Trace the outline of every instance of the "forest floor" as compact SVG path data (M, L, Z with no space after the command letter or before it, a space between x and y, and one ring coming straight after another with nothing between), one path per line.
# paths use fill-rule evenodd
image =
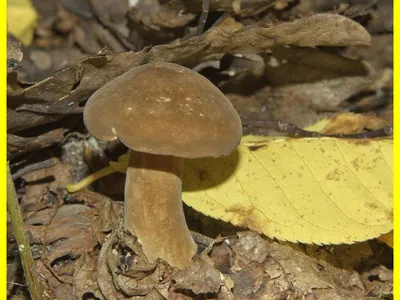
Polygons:
M350 112L376 118L389 129L393 124L393 1L379 0L358 0L346 5L336 0L313 1L309 0L179 0L74 0L32 0L39 19L26 26L32 33L20 43L21 35L8 33L8 159L23 222L26 235L34 262L28 267L35 275L39 299L106 299L393 299L393 249L381 240L373 239L352 244L320 245L280 241L205 215L185 205L184 209L188 225L199 248L199 253L187 269L178 270L163 262L136 264L141 246L121 228L125 177L123 173L115 173L103 178L76 194L67 192L66 185L78 181L103 168L126 152L127 148L120 141L102 142L90 135L84 125L82 113L87 100L97 89L130 69L146 63L167 61L191 68L206 77L226 95L242 118L243 135L281 136L293 134L288 128L294 128L296 132L323 119ZM29 289L10 217L8 221L8 298L14 300L31 298ZM359 133L368 135L372 130L366 126ZM283 131L277 122L291 125ZM24 21L19 19L8 22L18 23Z

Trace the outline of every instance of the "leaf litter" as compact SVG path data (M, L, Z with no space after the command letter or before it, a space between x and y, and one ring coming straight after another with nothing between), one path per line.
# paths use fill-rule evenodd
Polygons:
M121 176L102 179L88 190L72 196L65 191L66 184L76 181L105 166L124 152L124 147L115 143L105 145L93 143L84 131L81 114L86 99L101 86L135 66L154 61L168 61L192 67L207 77L227 95L244 120L250 120L243 132L255 135L282 135L272 123L278 121L292 123L300 129L323 120L306 130L333 134L369 134L392 125L392 86L390 5L384 1L375 6L359 4L335 7L332 1L324 1L324 7L315 7L313 1L212 1L204 34L196 35L197 21L202 11L202 1L140 1L135 5L126 1L75 2L46 0L46 5L32 1L41 18L34 28L35 36L30 46L23 46L10 34L8 38L8 152L27 232L31 242L37 270L50 298L59 299L294 299L392 299L392 251L378 240L372 240L351 245L325 246L307 245L273 241L254 232L240 232L240 228L205 217L189 207L184 207L187 215L203 250L186 269L179 271L160 261L148 264L136 239L121 230L122 203L114 200L122 198ZM24 298L24 287L16 285L8 290L10 299ZM25 283L17 271L9 281ZM339 113L349 111L364 113L351 116ZM248 217L244 225L255 224L256 220ZM15 248L10 247L9 257L16 256ZM84 144L90 145L90 152L84 151ZM227 201L239 201L232 194ZM14 243L11 229L8 243ZM390 233L383 240L390 244Z

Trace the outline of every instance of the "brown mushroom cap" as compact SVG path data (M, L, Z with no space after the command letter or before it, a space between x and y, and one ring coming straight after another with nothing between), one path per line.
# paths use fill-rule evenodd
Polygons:
M84 110L84 119L86 127L97 138L103 140L112 140L118 138L128 147L137 151L161 155L171 155L185 158L206 157L215 157L231 153L239 143L242 132L241 120L230 102L221 91L203 76L191 70L173 63L158 62L140 66L125 73L107 84L95 92L89 99Z

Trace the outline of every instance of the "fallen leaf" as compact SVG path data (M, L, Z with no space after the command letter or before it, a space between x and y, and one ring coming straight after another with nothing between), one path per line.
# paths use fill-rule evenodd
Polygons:
M296 101L303 101L315 111L319 112L332 111L337 111L341 109L341 104L353 96L365 90L369 87L373 80L370 78L362 76L346 76L344 77L322 80L316 82L310 83L293 84L285 86L274 88L273 92L275 96L280 98L289 97L296 99Z
M184 269L176 274L173 279L176 283L174 286L175 289L182 289L192 291L198 295L200 294L217 293L223 284L223 278L220 272L206 262L199 258L195 257L192 263Z
M240 232L236 234L239 238L239 243L232 245L232 249L236 252L235 261L232 269L240 270L240 265L247 265L252 262L256 262L260 264L264 261L267 255L265 241L257 234L249 232Z
M33 243L43 246L40 255L42 260L52 272L53 276L61 276L69 282L76 281L85 276L89 278L90 269L95 268L93 258L96 249L104 240L106 235L111 231L117 227L118 220L122 218L122 203L114 202L108 198L98 194L89 192L83 192L76 195L76 200L84 201L84 204L65 204L59 207L52 206L52 207L38 211L31 215L25 222L25 228L29 233ZM85 284L78 285L76 291L77 295L85 289L93 286L88 279ZM101 292L94 288L90 290L94 295ZM52 286L56 287L56 283Z
M343 77L364 76L368 75L368 69L363 61L348 58L333 52L324 51L318 48L295 48L279 47L272 49L272 53L262 55L266 63L266 73L265 80L274 86L281 86L289 84L294 84L307 83Z
M389 66L393 66L393 34L380 34L372 36L371 45L368 47L361 47L353 46L346 48L344 54L351 57L357 58L361 58L369 63L376 72L380 72Z
M372 268L366 272L364 272L361 276L363 280L366 290L368 290L370 295L378 299L380 298L383 299L387 298L389 299L393 297L393 270L389 269L383 265L377 265Z
M75 300L76 299L74 295L74 288L71 284L67 283L60 283L55 289L55 299L71 300Z
M288 139L275 139L247 136L242 141L236 152L226 158L188 160L185 166L183 199L187 205L209 216L283 240L308 243L325 244L351 243L376 237L392 229L393 141L388 139L374 140L359 140L324 138Z
M38 15L32 4L30 0L7 0L7 24L8 32L12 33L16 37L26 46L30 45L32 41L35 28L38 19Z
M165 300L166 298L159 293L156 289L152 289L146 296L143 300Z
M228 265L234 285L232 291L236 299L242 300L253 299L314 299L313 294L318 291L318 299L364 299L366 291L354 285L353 281L360 281L360 276L354 271L342 265L316 259L299 250L293 249L293 246L267 241L254 232L241 232L234 237L221 241L230 245L233 266ZM242 258L251 256L261 258L258 262L253 259L247 261ZM241 267L237 268L240 263Z
M25 192L21 200L21 206L25 218L27 218L34 212L61 202L62 191L65 185L71 180L70 167L57 159L53 158L56 163L54 166L37 170L24 175L22 177L25 182ZM45 196L50 194L53 197L51 198Z
M43 262L42 260L38 259L39 260L35 260L35 267L37 271L38 276L42 279L44 283L43 286L45 287L48 298L42 300L52 299L56 299L55 292L55 291L60 284L62 284L49 269Z
M271 138L260 136L245 136L235 152L227 157L186 160L183 181L183 201L188 205L208 216L259 232L273 238L295 242L322 244L333 244L350 243L374 238L393 229L393 141L389 139L361 139L311 138L294 139L286 138ZM128 155L122 155L117 163L110 163L121 172L127 165Z
M73 279L75 293L74 293L77 299L85 299L85 294L92 294L98 299L104 300L104 298L97 284L96 276L97 260L96 262L97 257L93 257L89 255L83 255L79 264L76 269Z
M59 208L51 223L47 227L43 237L42 244L53 244L50 251L46 255L47 260L52 263L57 259L68 255L72 258L76 258L83 254L91 251L96 246L97 242L96 238L93 235L91 227L92 217L85 216L85 213L88 214L90 210L94 210L86 206L78 204L74 204L70 205L64 205ZM35 230L36 226L30 229Z
M98 259L97 270L97 279L99 287L103 295L108 299L117 299L118 291L128 296L147 295L154 287L159 291L168 286L172 272L177 273L165 262L159 259L153 263L148 262L137 239L123 231L122 226L114 230L103 243Z
M9 87L8 95L10 103L15 103L8 113L8 132L11 133L55 121L67 115L82 113L83 109L82 103L87 100L90 95L103 85L127 71L144 63L163 61L173 62L190 67L213 58L219 58L224 54L255 54L265 52L274 47L293 46L307 47L326 46L369 45L371 38L367 31L360 25L351 20L339 15L331 14L320 14L291 22L281 23L270 27L244 26L233 19L228 18L202 35L192 37L175 44L160 45L135 53L131 52L90 57L73 66L69 67L42 81L24 89ZM13 99L19 99L17 104Z

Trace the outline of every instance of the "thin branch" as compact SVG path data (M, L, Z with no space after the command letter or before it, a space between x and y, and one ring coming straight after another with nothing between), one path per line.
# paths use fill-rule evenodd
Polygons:
M293 137L301 138L308 137L320 137L343 138L348 138L359 139L372 138L392 136L393 132L393 127L389 126L376 130L353 134L335 134L329 135L316 132L308 131L302 129L292 124L274 120L267 120L247 119L242 117L243 126L248 127L260 128L273 129L279 132L286 133L288 136Z
M204 28L208 17L209 9L209 0L203 0L202 5L202 11L201 16L200 16L198 25L197 32L199 35L203 33L204 32Z
M33 172L36 171L43 169L50 168L56 165L57 164L57 160L53 158L34 163L23 167L19 169L13 174L12 175L12 179L15 180L23 176Z
M44 299L43 292L43 287L39 281L37 275L34 261L32 255L29 241L27 240L24 229L24 225L22 216L18 202L17 196L11 174L7 164L7 206L9 213L20 255L25 277L27 282L32 300L40 300Z

